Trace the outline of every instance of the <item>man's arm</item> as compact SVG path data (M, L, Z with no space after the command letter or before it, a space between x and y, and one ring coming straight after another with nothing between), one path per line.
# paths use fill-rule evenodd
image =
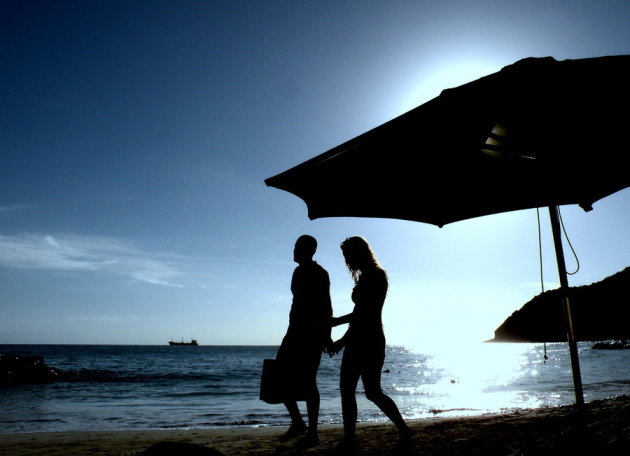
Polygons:
M323 271L321 279L319 298L317 303L319 311L319 320L318 324L320 329L320 335L322 342L324 352L329 352L332 345L332 341L331 334L332 328L330 324L330 320L333 312L332 307L332 303L330 295L330 283L328 274L324 269Z

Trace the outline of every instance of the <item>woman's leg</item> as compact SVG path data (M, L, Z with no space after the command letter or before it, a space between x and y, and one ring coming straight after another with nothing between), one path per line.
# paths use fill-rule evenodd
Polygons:
M344 427L344 436L346 440L353 440L355 435L357 416L356 389L360 375L360 371L344 358L340 370L340 389L342 405L342 412Z
M365 391L366 398L376 404L397 427L402 437L408 437L410 431L394 401L382 391L381 384L381 365L376 364L365 369L362 375L362 379Z

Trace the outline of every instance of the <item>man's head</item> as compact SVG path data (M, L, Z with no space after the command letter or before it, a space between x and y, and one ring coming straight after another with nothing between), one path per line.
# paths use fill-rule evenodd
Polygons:
M316 251L317 247L317 242L315 238L309 235L301 235L297 240L295 244L294 253L294 261L300 264L307 261L311 261L313 256Z

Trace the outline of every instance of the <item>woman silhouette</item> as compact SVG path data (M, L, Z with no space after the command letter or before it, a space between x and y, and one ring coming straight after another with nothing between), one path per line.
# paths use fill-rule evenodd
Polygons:
M356 389L360 377L363 381L366 397L378 406L397 427L402 440L409 440L411 432L401 415L394 401L381 390L381 371L384 363L386 342L383 330L381 314L388 287L388 279L385 271L378 263L367 241L359 236L348 237L340 246L347 266L355 283L352 293L352 300L355 305L352 313L338 318L332 318L332 327L349 322L349 327L343 337L334 343L331 351L336 353L345 347L341 364L340 383L344 429L344 445L354 446L357 415Z

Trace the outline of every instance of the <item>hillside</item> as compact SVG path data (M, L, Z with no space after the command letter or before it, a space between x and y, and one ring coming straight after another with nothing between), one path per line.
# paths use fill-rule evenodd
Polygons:
M569 292L576 339L587 341L615 339L630 339L630 266L623 270L599 282L579 287L570 287ZM543 292L531 300L505 320L495 331L494 342L555 342L566 341L566 335L562 305L559 289Z

